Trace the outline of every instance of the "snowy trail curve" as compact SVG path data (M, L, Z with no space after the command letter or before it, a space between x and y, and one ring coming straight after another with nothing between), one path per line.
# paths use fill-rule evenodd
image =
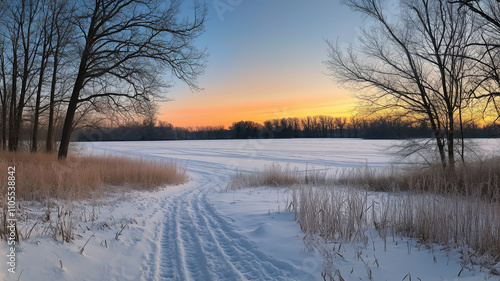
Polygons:
M207 193L216 188L226 184L226 178L214 172L191 170L191 176L196 177L196 185L178 194L164 198L162 204L165 215L158 236L159 241L156 251L148 259L148 265L143 272L142 280L285 280L310 280L315 279L309 274L286 262L278 260L265 254L244 236L238 233L228 221L216 211L206 197Z

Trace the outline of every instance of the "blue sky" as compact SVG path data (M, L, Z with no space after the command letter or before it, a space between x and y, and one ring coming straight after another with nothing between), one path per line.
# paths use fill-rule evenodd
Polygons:
M207 2L209 11L206 31L197 41L198 46L207 47L209 54L208 67L199 81L203 91L192 93L187 86L177 82L168 95L175 100L162 104L159 118L180 126L213 125L229 125L232 121L249 120L260 122L268 119L323 114L338 115L346 115L352 110L353 100L347 91L339 88L323 73L327 71L322 63L327 57L327 47L324 39L350 43L354 40L364 22L361 18L337 0L317 0L312 3L298 0L216 0Z

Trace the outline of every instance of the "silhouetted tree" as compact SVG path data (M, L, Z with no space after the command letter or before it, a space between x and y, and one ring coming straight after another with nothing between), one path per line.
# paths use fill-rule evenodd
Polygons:
M196 79L204 70L205 52L193 47L193 40L203 32L206 13L206 7L195 2L192 18L179 20L181 1L177 0L168 1L110 0L96 0L94 1L82 1L78 8L78 14L74 23L81 32L78 41L81 50L78 57L79 64L64 123L58 157L64 159L67 155L76 111L81 103L94 103L100 99L106 99L112 107L124 108L127 100L149 101L159 94L167 86L160 76L167 70L194 89L198 89Z
M500 104L498 100L500 97L500 2L495 0L484 0L480 1L474 0L458 0L449 2L460 4L462 9L468 9L478 16L480 22L478 32L480 35L474 44L478 49L475 54L470 58L477 62L479 73L481 77L480 82L474 90L473 96L477 99L486 100L486 106L491 106L496 115L495 122L500 120Z
M70 59L68 55L65 55L71 40L74 33L74 27L71 23L71 19L74 14L73 5L70 5L69 0L49 0L52 18L51 19L51 44L52 66L51 81L50 85L48 107L49 113L47 124L46 151L52 153L54 141L54 134L56 118L56 99L57 81L63 76L59 73L66 60Z
M347 120L347 118L345 117L336 117L334 120L335 127L339 129L339 137L344 137L343 132L343 130L346 124Z
M373 20L375 24L362 33L361 47L357 49L351 47L344 51L338 46L329 41L329 59L326 64L332 74L339 82L358 85L361 91L359 97L372 112L380 112L401 111L402 115L428 122L434 134L434 139L442 165L453 169L455 162L455 132L457 128L455 123L458 112L466 106L467 95L474 86L472 82L474 63L467 59L472 50L473 35L476 35L470 13L464 9L458 9L458 5L452 4L445 0L427 1L402 1L399 16L393 21L386 14L380 0L365 0L359 1L351 0L346 2L352 9Z
M39 124L41 107L42 91L45 75L51 52L50 48L52 39L54 32L52 16L54 16L49 6L42 3L40 6L40 13L38 25L39 39L40 48L38 56L39 56L38 83L37 81L36 90L34 116L32 135L32 140L31 151L35 153L38 149Z
M0 79L2 80L0 97L2 114L1 112L1 135L2 133L1 141L2 149L6 150L7 144L7 116L9 108L9 98L10 96L8 92L9 90L7 86L7 76L8 76L6 68L6 51L5 42L4 38L0 36ZM2 16L1 11L0 16Z
M233 123L230 129L233 133L233 137L239 139L254 138L258 138L260 132L263 128L263 126L259 124L252 121L241 121Z

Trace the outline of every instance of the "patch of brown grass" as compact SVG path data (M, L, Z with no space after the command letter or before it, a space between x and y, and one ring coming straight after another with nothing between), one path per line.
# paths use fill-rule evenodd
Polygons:
M263 185L278 186L296 185L292 190L290 203L287 209L295 212L295 217L305 233L342 241L367 241L366 231L375 228L384 240L389 236L402 235L418 239L422 243L436 243L453 247L463 247L471 250L468 260L473 256L475 261L489 267L500 261L500 158L492 158L485 161L458 165L454 171L445 170L438 166L426 169L413 170L409 169L399 170L393 169L379 170L366 167L344 170L337 173L337 178L329 178L324 182L304 181L304 175L287 167L269 166L263 170L252 173L238 173L234 178L231 187L238 188Z
M38 201L42 202L48 198L57 199L86 199L101 194L110 187L118 186L141 190L150 190L158 186L183 183L187 180L186 169L180 167L174 162L163 162L152 159L134 159L122 156L72 156L65 160L58 160L56 154L20 152L15 153L2 151L0 155L0 179L3 195L7 190L7 170L9 166L15 166L16 188L16 199Z
M181 184L187 181L186 167L180 167L173 161L168 162L151 159L137 159L120 156L72 156L65 160L58 160L56 154L20 152L15 153L0 151L0 239L6 239L11 234L7 227L7 218L9 214L7 193L12 177L8 172L12 170L7 167L15 167L15 199L17 207L15 213L17 220L15 234L16 240L29 239L33 236L48 236L58 241L71 242L75 237L75 233L79 221L95 221L98 216L98 202L104 195L115 192L123 193L124 189L150 190L163 185ZM92 212L86 205L85 201L91 202ZM40 207L46 208L45 214L41 214Z
M274 163L270 165L266 165L262 171L255 171L251 173L238 171L236 173L227 187L232 190L248 187L269 186L278 187L285 186L283 187L303 184L308 184L325 185L330 178L328 178L326 172L313 170L307 170L304 172L299 172L297 168L291 169L289 165L283 166L277 163Z
M468 197L480 197L493 200L500 200L500 157L494 157L481 161L473 162L457 165L455 170L445 169L438 165L423 169L413 169L407 168L403 170L389 169L375 169L367 167L348 169L341 172L338 178L338 183L346 185L352 185L366 187L371 190L380 191L401 191L424 192L430 192L444 195L448 194L457 195L457 194Z

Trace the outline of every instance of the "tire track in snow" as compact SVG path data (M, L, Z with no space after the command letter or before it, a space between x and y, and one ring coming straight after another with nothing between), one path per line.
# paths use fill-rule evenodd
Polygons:
M222 176L205 172L196 171L199 185L175 196L164 198L165 217L163 223L161 238L154 260L150 259L148 263L157 265L147 268L143 280L281 280L313 280L312 276L288 263L274 259L260 251L245 237L235 231L225 218L220 215L206 198L206 194L216 186L225 182Z

